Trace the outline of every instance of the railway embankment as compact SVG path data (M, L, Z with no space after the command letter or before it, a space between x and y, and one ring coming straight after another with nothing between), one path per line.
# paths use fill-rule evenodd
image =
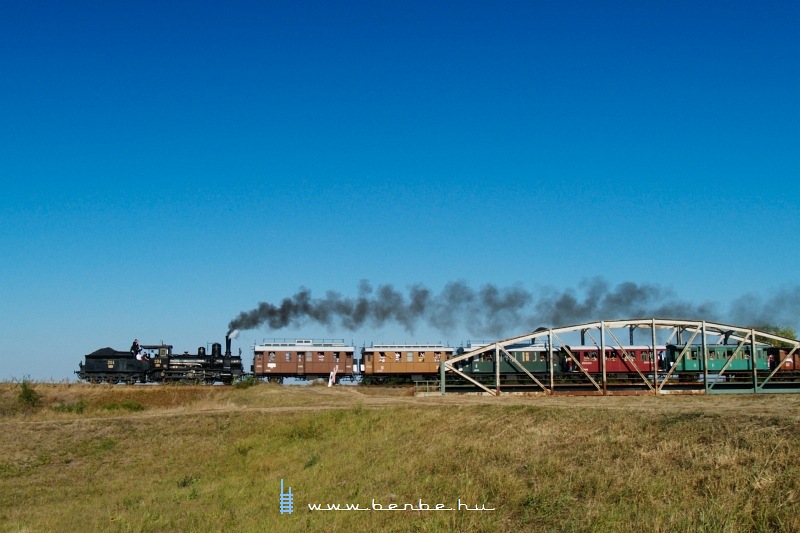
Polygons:
M800 472L793 458L800 441L800 397L793 395L610 397L443 396L413 397L413 389L401 388L254 385L250 387L156 386L29 384L37 399L33 405L20 398L22 384L3 383L0 392L0 531L63 531L221 531L409 531L607 530L611 531L738 530L794 531L800 529ZM280 512L281 479L292 492L292 513Z

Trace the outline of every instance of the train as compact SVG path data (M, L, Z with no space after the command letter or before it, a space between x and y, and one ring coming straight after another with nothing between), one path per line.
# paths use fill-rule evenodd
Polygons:
M213 343L210 354L201 346L195 354L173 354L171 345L162 344L141 346L147 357L138 360L132 352L104 348L87 355L76 373L80 379L93 383L163 383L176 382L229 384L248 376L258 380L283 383L285 379L305 380L358 381L365 383L409 383L439 379L442 362L472 351L472 357L455 362L456 371L478 382L491 382L498 373L506 380L526 380L526 373L541 378L551 376L561 382L574 382L589 378L596 379L604 374L607 381L635 383L652 377L654 373L680 381L700 381L704 374L725 375L725 380L750 379L754 370L760 374L774 373L783 378L797 379L800 374L800 352L769 345L708 344L704 358L701 345L685 344L606 346L603 361L599 358L600 348L594 345L565 345L551 348L545 344L530 342L504 346L497 369L493 343L467 343L466 347L455 348L439 343L373 343L360 349L342 339L268 339L253 346L253 361L248 373L244 371L241 354L231 355L231 337L229 333L224 354L220 343Z
M230 384L244 375L241 353L237 355L231 354L231 333L226 338L226 348L223 354L221 343L213 343L209 354L204 346L198 348L195 354L188 353L178 354L173 353L173 346L164 343L140 346L141 353L137 354L134 350L122 351L108 347L99 349L85 356L85 361L80 363L76 373L79 379L92 383L124 384L149 383L171 383L175 382L211 384L217 383Z
M604 372L608 380L622 382L635 382L656 372L683 381L699 381L704 373L726 374L728 380L751 376L754 366L758 373L780 372L784 377L800 371L800 354L787 349L758 344L753 357L750 345L709 344L707 348L708 369L704 368L701 345L682 344L605 346L604 369L599 358L600 347L592 345L566 345L553 348L552 352L546 344L529 342L506 346L500 357L499 373L506 379L525 379L526 372L538 377L549 376L551 371L561 381L574 381L585 375L597 378ZM254 345L251 374L260 380L281 382L288 378L304 380L324 379L341 380L360 380L366 383L390 383L415 382L440 379L441 362L481 348L487 349L455 364L455 369L478 382L490 382L498 371L495 365L493 343L467 343L466 347L455 348L439 343L421 343L399 344L373 343L360 349L360 358L356 357L356 347L341 340L273 339Z

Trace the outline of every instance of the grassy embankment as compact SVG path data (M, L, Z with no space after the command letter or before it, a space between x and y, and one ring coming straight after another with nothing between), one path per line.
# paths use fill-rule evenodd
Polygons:
M796 456L800 439L800 396L550 398L482 397L412 398L395 389L256 386L248 389L213 387L142 387L33 384L39 401L20 401L20 384L0 384L0 531L516 531L533 530L584 531L800 531L800 470ZM464 504L490 506L494 511L308 511L308 503L377 504L418 504L456 506L459 498ZM294 492L294 514L279 514L280 479Z

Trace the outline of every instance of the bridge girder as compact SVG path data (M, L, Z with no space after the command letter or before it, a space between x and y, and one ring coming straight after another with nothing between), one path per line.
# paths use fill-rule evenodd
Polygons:
M787 353L780 363L794 356L800 349L800 340L788 338L747 327L697 320L646 318L604 320L551 328L542 328L520 335L480 345L443 362L441 376L443 394L445 390L444 382L447 373L456 374L487 392L500 395L501 389L500 363L502 358L531 379L542 392L551 395L554 391L553 351L565 348L564 352L573 359L586 378L595 388L597 393L607 394L608 390L604 361L600 366L602 370L602 376L592 376L579 365L561 337L580 332L582 340L587 333L597 347L604 353L606 348L620 349L626 358L625 345L614 332L628 327L630 334L630 344L633 344L634 329L650 330L649 346L655 347L669 343L682 344L682 334L690 335L687 345L699 340L703 348L704 392L710 391L715 385L709 381L706 346L710 344L730 344L738 352L749 342L755 353L755 345L777 343L786 348ZM549 370L549 385L530 373L508 353L507 348L524 343L546 347L548 352ZM479 382L457 368L459 364L486 353L492 355L495 362L495 389ZM656 364L653 371L645 375L633 362L631 374L638 373L645 392L658 393L664 392L664 386L675 369L663 373L664 380L659 383L659 371ZM774 377L780 367L776 368L765 379L762 375L760 387L755 364L753 364L753 392L758 392L762 385ZM730 361L717 373L720 377L728 368ZM593 338L593 333L598 334L600 340ZM800 378L796 387L800 393ZM684 357L688 348L679 357ZM664 333L669 333L665 340Z

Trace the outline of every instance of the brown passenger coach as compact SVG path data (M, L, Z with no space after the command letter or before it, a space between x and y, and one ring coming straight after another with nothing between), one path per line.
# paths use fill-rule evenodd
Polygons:
M255 376L271 381L282 382L284 378L313 379L323 378L328 379L335 371L335 381L347 376L352 379L354 362L354 347L345 344L343 340L277 340L267 340L254 346L254 362L252 370Z

